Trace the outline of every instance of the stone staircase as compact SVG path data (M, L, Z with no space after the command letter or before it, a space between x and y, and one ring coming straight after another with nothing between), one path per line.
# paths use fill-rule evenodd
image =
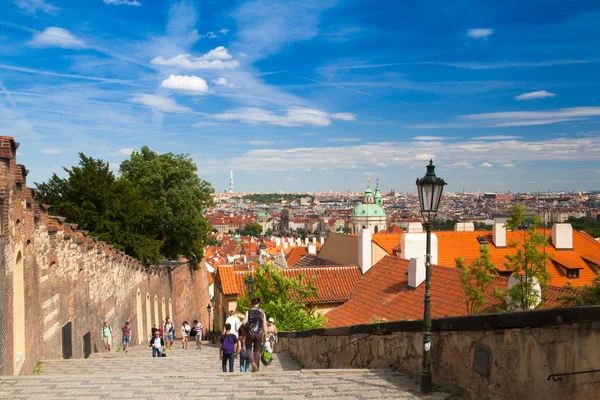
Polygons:
M260 399L437 399L457 398L445 392L435 392L427 396L418 395L418 382L398 373L381 370L302 370L288 354L275 354L273 363L267 367L262 366L259 373L223 373L218 355L218 346L204 343L201 350L195 350L192 345L188 351L175 346L164 358L152 358L150 347L132 347L129 352L95 353L87 359L51 360L42 362L38 375L11 377L0 377L0 399L24 399L213 399L217 400ZM239 362L235 360L235 371L239 371Z

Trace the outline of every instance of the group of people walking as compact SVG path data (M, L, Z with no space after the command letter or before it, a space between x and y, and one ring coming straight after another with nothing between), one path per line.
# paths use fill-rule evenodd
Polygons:
M264 311L260 309L261 298L256 297L251 300L251 307L245 314L243 323L235 316L233 311L229 311L229 316L226 321L224 331L220 341L220 358L222 361L222 368L223 372L227 372L227 366L230 372L233 372L234 366L234 359L239 359L240 367L240 372L257 372L260 368L260 364L261 358L270 357L277 342L277 331L273 318L269 318L269 322L267 323L266 315ZM264 352L269 353L262 356L260 354Z
M239 359L240 367L240 372L256 372L260 369L261 357L264 362L269 359L277 342L277 330L273 318L269 318L268 323L264 310L260 309L261 299L256 297L251 300L251 307L246 313L243 321L234 315L234 311L230 309L220 341L219 351L223 372L233 372L234 366L234 359ZM167 350L172 350L174 345L176 328L168 316L158 328L155 323L151 331L150 346L152 350L152 357L165 357ZM180 329L182 344L182 349L187 350L190 338L195 338L197 350L201 350L204 327L198 320L193 320L193 326L184 321ZM106 352L111 352L113 330L106 320L101 329L101 336ZM121 329L123 350L127 354L131 337L131 326L128 320Z

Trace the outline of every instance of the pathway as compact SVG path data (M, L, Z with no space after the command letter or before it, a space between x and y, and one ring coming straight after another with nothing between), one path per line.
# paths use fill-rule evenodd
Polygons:
M89 359L60 360L44 361L40 375L13 377L0 377L0 397L13 400L26 399L207 399L213 400L264 399L337 399L445 399L454 398L446 393L438 392L422 397L418 395L418 383L400 374L389 371L346 370L342 371L303 370L286 354L275 354L273 363L267 367L262 366L259 373L222 373L217 346L204 344L202 350L174 348L165 358L152 358L150 348L134 347L128 353L118 352L93 354ZM239 372L239 365L236 359L235 366Z

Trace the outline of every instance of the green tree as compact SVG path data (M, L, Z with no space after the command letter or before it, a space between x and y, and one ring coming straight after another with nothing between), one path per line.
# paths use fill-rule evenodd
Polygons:
M271 261L260 265L255 271L254 278L256 282L253 297L260 297L262 301L261 306L268 318L273 317L279 330L286 331L319 328L323 327L325 319L320 313L316 313L306 305L306 299L317 297L318 293L313 281L301 274L296 278L288 278L283 275L280 269L275 266ZM237 299L237 311L244 312L249 309L250 301L249 294Z
M262 225L256 222L249 222L244 229L239 232L241 235L248 236L260 237L262 232Z
M535 285L539 283L541 287L545 287L549 278L549 274L546 269L546 264L549 259L544 249L547 244L547 237L535 230L540 224L539 219L528 217L526 226L525 207L517 205L512 209L506 224L511 231L518 231L522 232L522 238L512 241L508 246L517 249L514 253L505 255L505 265L518 280L517 284L508 290L509 302L509 308L514 309L528 310L538 304L541 299Z
M159 154L145 146L138 152L133 152L129 160L123 161L120 166L122 178L132 183L152 205L154 216L154 224L144 227L147 236L161 241L161 253L165 258L175 259L182 255L196 263L203 258L203 248L207 242L208 234L211 229L210 224L202 214L205 209L213 204L211 195L214 191L210 184L196 176L197 168L192 159L185 155L169 153Z
M478 314L486 302L486 293L493 279L493 271L496 269L490 260L490 250L488 245L480 245L480 257L475 260L470 267L465 265L465 259L460 257L456 259L456 266L462 269L461 280L466 298L466 306L468 315Z
M575 287L569 282L563 287L567 290L567 294L560 296L559 299L563 305L568 306L600 305L600 273L592 282L592 284L579 287Z
M67 173L67 178L60 178L55 174L45 183L36 183L38 190L37 201L51 205L50 212L54 215L60 215L66 217L68 221L79 224L79 229L88 230L93 235L134 257L147 262L159 262L161 241L145 236L144 227L153 223L153 212L152 205L142 197L142 194L126 181L118 180L111 171L107 162L89 157L80 152L78 165L63 170Z

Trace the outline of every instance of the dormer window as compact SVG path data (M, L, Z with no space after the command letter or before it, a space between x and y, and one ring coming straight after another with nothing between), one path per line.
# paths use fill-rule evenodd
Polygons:
M568 270L567 271L567 277L570 278L579 278L579 270L577 269L570 269Z

